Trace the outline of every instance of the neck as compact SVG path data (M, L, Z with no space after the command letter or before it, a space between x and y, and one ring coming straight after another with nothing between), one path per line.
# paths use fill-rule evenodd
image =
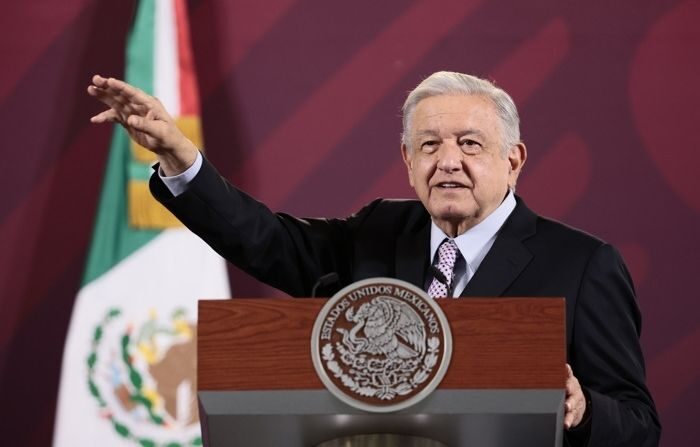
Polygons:
M478 211L472 215L453 220L449 219L440 219L433 217L432 220L449 238L454 238L464 233L477 225L499 208L499 207L508 196L510 189L508 189L505 194L502 201L492 209Z
M450 238L454 238L464 233L477 224L480 220L476 221L472 221L471 219L468 221L453 222L449 221L442 221L434 220L435 224Z

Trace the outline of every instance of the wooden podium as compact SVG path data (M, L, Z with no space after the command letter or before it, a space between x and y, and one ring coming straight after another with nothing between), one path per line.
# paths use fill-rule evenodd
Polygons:
M357 434L391 433L433 439L450 447L561 446L562 440L564 389L566 377L565 311L563 298L475 298L438 300L450 324L453 340L453 352L449 369L438 389L418 404L396 413L380 414L364 412L346 405L326 390L315 372L311 359L310 336L315 319L326 299L283 299L202 300L199 304L198 331L198 394L204 443L209 446L260 447L274 446L311 447L329 440Z

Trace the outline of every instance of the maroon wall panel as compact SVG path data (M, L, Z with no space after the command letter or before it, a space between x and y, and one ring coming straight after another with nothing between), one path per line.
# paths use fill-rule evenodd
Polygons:
M619 1L600 4L553 1L364 1L346 2L277 0L195 1L189 1L194 52L198 68L207 154L225 176L279 210L305 215L347 215L375 196L413 197L399 156L400 108L406 92L432 71L447 69L489 77L512 93L521 110L522 132L530 154L518 191L536 211L593 232L619 247L632 271L644 317L643 338L649 381L663 420L663 446L700 445L700 433L695 428L696 403L700 398L700 302L694 278L700 259L700 178L693 170L700 162L695 133L700 117L700 28L700 4L693 1ZM101 108L84 93L91 74L122 75L125 40L135 1L44 0L10 4L0 18L0 130L2 163L0 217L0 433L17 445L44 446L50 443L63 342L85 261L111 130L90 125L87 119ZM271 291L232 268L233 294L250 297Z

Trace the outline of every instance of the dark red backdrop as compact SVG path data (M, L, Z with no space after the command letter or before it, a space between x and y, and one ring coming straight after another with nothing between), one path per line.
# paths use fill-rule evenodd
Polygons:
M518 190L534 209L600 235L620 247L633 273L645 319L643 337L650 384L663 419L663 446L700 445L700 432L695 427L700 390L700 306L695 277L700 261L700 177L693 172L700 159L695 131L700 118L700 30L700 4L692 1L618 1L599 4L555 1L366 1L189 1L195 57L198 65L207 153L224 174L277 209L308 215L345 215L375 196L411 196L398 153L399 109L406 91L434 70L449 69L491 77L512 93L520 107L530 157ZM101 108L83 93L91 73L123 74L123 50L134 3L87 0L37 1L8 3L0 17L0 117L2 162L0 172L0 431L3 444L43 446L50 442L63 340L84 265L111 129L89 125L87 118ZM231 283L236 296L255 296L269 292L235 271Z

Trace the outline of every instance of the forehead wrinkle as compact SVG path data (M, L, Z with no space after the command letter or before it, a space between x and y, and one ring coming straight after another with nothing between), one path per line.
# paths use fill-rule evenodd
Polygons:
M484 134L481 130L472 128L469 128L464 130L455 132L455 136L459 137L468 136L476 136L484 140L486 140L487 139L486 134Z
M486 136L481 130L474 128L467 128L465 129L460 129L450 132L449 134L459 138L465 136L476 136L485 140ZM424 129L416 130L415 137L430 136L440 136L441 132L437 130L429 128Z
M422 130L418 130L413 134L417 137L428 136L440 136L440 132L436 130L432 129L420 129Z

